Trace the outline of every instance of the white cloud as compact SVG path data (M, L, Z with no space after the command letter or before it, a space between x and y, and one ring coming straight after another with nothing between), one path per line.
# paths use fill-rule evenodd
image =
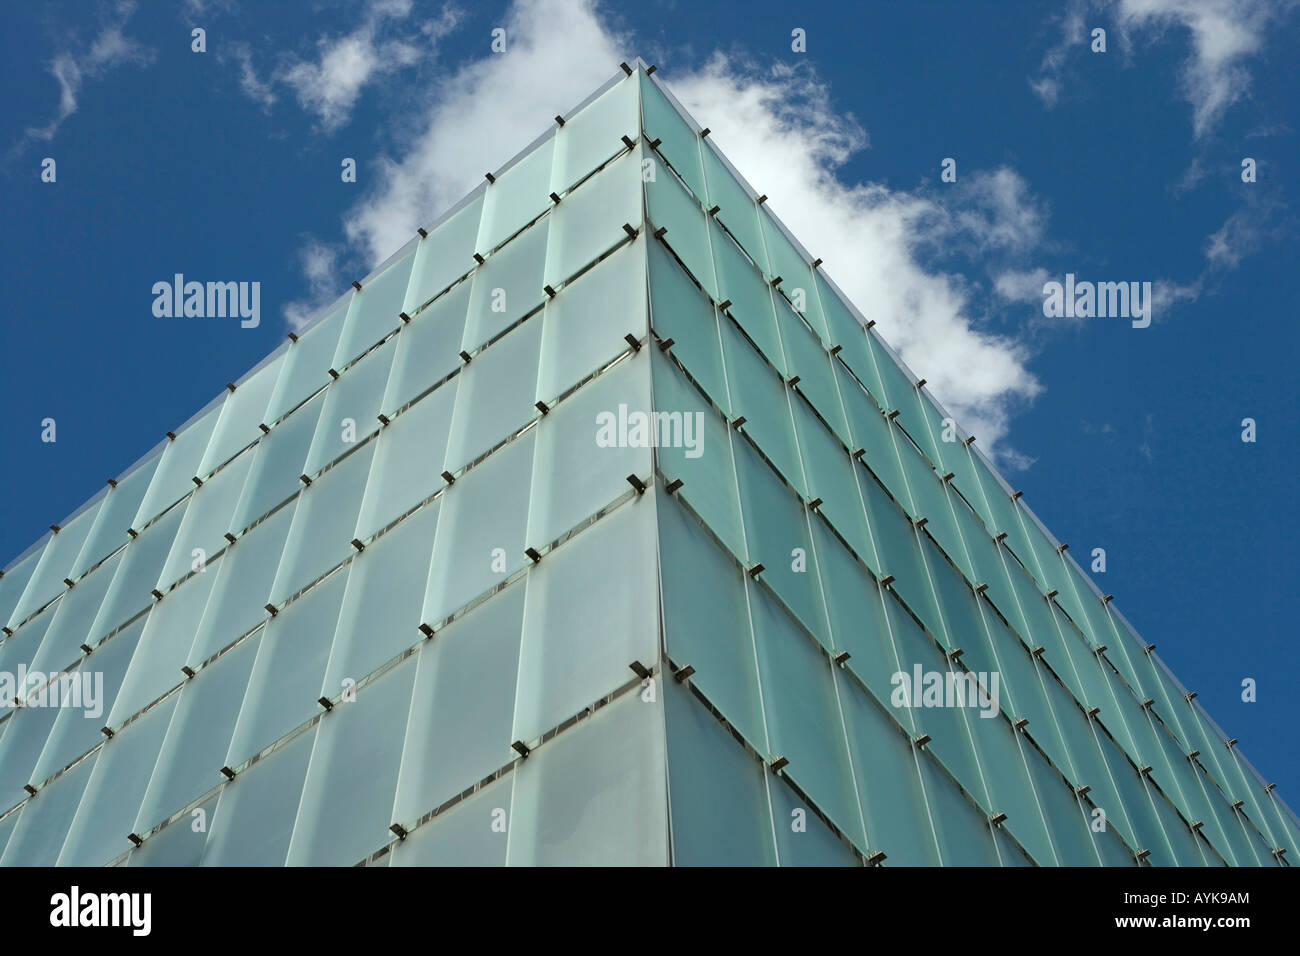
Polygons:
M284 53L265 81L259 79L250 48L244 43L233 48L233 57L239 68L240 90L267 109L276 101L275 87L286 87L304 110L315 116L322 131L329 133L347 125L365 87L383 77L426 60L434 54L438 42L456 28L461 15L456 7L446 4L438 17L416 25L412 39L393 36L398 30L413 33L407 21L412 13L412 0L370 0L360 26L344 36L324 35L316 40L316 57L305 60L293 53Z
M51 140L67 118L77 111L79 93L84 83L121 64L145 65L152 61L153 53L124 35L123 29L135 10L135 4L129 0L122 0L113 9L111 18L100 30L88 46L80 51L67 51L57 54L49 64L49 70L58 83L60 92L59 105L55 115L46 126L27 128L24 139L14 149L19 149L28 139Z
M284 306L284 317L293 330L301 329L323 308L335 300L344 291L339 287L340 267L340 249L336 246L324 243L312 237L304 237L300 253L300 263L307 281L308 293L304 299L290 302Z
M1043 285L1052 278L1043 266L1027 270L1008 269L996 275L994 281L994 288L997 294L1008 302L1025 303L1041 303L1043 299Z
M981 328L991 306L964 275L927 268L920 256L961 250L1021 263L1040 243L1046 214L1014 170L963 173L962 188L926 186L909 193L874 183L845 184L836 173L868 140L857 120L835 111L826 88L811 71L778 66L763 74L732 58L717 54L694 72L661 71L670 89L699 120L711 126L718 146L754 186L771 195L771 207L814 254L824 257L827 271L865 315L878 321L878 328L987 451L1018 467L1029 461L1000 445L1012 413L1042 389L1026 367L1027 351L1020 343ZM400 121L414 133L402 154L372 169L373 188L345 217L347 238L373 265L389 255L414 233L543 131L547 118L570 109L613 74L629 45L587 2L517 0L506 15L507 52L472 60L435 86L424 116Z
M1061 40L1046 52L1037 77L1030 80L1031 87L1048 108L1056 104L1066 83L1069 54L1087 55L1089 50L1084 18L1093 17L1087 24L1106 27L1113 21L1126 48L1136 36L1154 44L1170 29L1186 36L1192 48L1179 73L1183 94L1192 107L1193 131L1200 138L1215 128L1229 108L1248 93L1252 78L1245 63L1265 46L1275 20L1295 9L1295 0L1075 0L1061 18Z

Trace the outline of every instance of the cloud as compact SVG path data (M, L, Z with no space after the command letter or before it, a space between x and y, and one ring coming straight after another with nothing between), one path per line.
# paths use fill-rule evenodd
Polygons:
M984 329L993 304L961 271L938 271L921 260L974 255L977 271L990 261L1023 268L1042 239L1046 213L1013 169L963 172L961 186L925 184L910 192L875 183L841 181L838 171L869 142L856 118L834 109L827 88L810 69L776 65L761 71L745 61L717 53L695 70L660 70L671 91L712 131L718 146L750 182L771 196L770 206L812 252L825 258L827 271L949 408L1005 464L1024 467L1029 460L1000 445L1012 414L1042 390L1026 366L1027 350L1020 342ZM422 116L397 120L412 132L399 155L372 166L369 191L345 216L345 231L351 247L375 265L433 219L544 130L546 118L568 111L613 74L615 63L628 58L629 40L605 23L593 3L517 0L504 17L508 50L469 61L433 86Z
M339 286L341 250L338 246L324 243L310 236L304 236L299 254L301 267L307 283L308 293L305 298L287 303L283 310L286 321L292 329L299 330L305 325L323 308L336 300L342 291Z
M1266 40L1272 21L1293 7L1295 3L1269 0L1119 0L1115 13L1122 29L1127 33L1140 33L1158 38L1169 27L1184 30L1190 35L1191 53L1183 65L1180 80L1185 96L1193 108L1193 126L1196 136L1201 137L1216 126L1228 109L1247 93L1252 79L1243 62L1260 51Z
M15 152L31 139L51 141L61 126L78 108L78 96L84 83L98 77L110 69L123 64L146 65L152 61L154 53L127 37L122 31L135 10L135 4L129 0L123 0L114 6L109 20L102 27L88 46L80 50L66 50L56 55L49 63L49 71L58 84L60 93L58 110L46 126L27 128L23 139L14 147Z
M233 57L239 68L240 90L267 109L277 100L273 88L285 86L304 110L316 117L320 130L328 134L346 126L365 87L384 76L415 65L433 55L438 41L455 29L461 13L451 5L444 6L439 17L420 23L411 39L391 35L404 27L410 34L408 20L412 12L412 0L370 0L361 25L343 36L323 35L316 40L316 57L304 60L292 52L283 54L265 82L259 79L247 44L235 46Z
M1041 303L1044 297L1043 285L1052 278L1045 267L1037 267L1029 270L1008 269L996 275L994 281L994 290L1000 297L1009 302L1020 303Z
M1192 128L1198 139L1212 131L1231 107L1248 93L1252 78L1245 63L1262 50L1276 21L1296 7L1295 0L1074 0L1060 19L1061 38L1044 56L1037 76L1030 79L1030 87L1049 109L1058 102L1069 77L1069 53L1087 54L1085 18L1092 15L1102 27L1114 22L1126 50L1137 37L1152 45L1170 30L1187 36L1191 51L1181 67L1179 81L1185 98L1192 106Z

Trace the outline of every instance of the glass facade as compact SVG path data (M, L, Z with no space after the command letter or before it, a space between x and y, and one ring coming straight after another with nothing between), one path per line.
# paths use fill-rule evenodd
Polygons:
M614 79L70 517L6 567L0 581L0 682L9 682L0 723L0 863L12 865L684 864L791 865L1286 865L1300 827L1295 816L890 349L640 61Z

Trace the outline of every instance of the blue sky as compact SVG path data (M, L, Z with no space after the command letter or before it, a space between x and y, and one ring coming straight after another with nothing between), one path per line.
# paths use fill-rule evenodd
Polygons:
M636 54L660 66L661 76L838 282L982 443L1052 531L1082 554L1104 546L1109 567L1098 583L1294 806L1300 786L1294 739L1300 712L1288 675L1298 671L1294 494L1300 240L1295 224L1300 12L1295 3L1159 0L1048 4L813 4L652 2L609 9L556 1L462 4L406 0L280 5L194 0L187 3L52 3L9 11L0 68L8 108L0 119L0 234L6 268L0 434L6 453L0 551L6 563L281 342L289 329L368 270ZM1069 273L1094 281L1150 281L1156 293L1151 327L1137 330L1125 319L1046 319L1041 285ZM260 281L261 321L155 318L151 287L178 272L203 280ZM341 182L342 158L357 159L358 182ZM507 53L490 51L493 28L507 29ZM940 181L943 158L956 159L957 182ZM191 28L206 29L206 52L192 52ZM1257 702L1241 701L1241 681L1257 680ZM57 442L41 442L41 422L56 419ZM1257 442L1240 440L1245 417L1257 420ZM1091 52L1093 28L1106 29L1106 52ZM44 158L56 160L56 182L41 182ZM806 53L791 50L793 29L806 30ZM1256 182L1242 182L1244 157L1255 159Z

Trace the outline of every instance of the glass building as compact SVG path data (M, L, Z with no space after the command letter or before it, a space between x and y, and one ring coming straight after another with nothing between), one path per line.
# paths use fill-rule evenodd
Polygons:
M846 298L641 61L621 72L503 168L5 568L1 579L0 864L304 864L1287 865L1297 818Z

